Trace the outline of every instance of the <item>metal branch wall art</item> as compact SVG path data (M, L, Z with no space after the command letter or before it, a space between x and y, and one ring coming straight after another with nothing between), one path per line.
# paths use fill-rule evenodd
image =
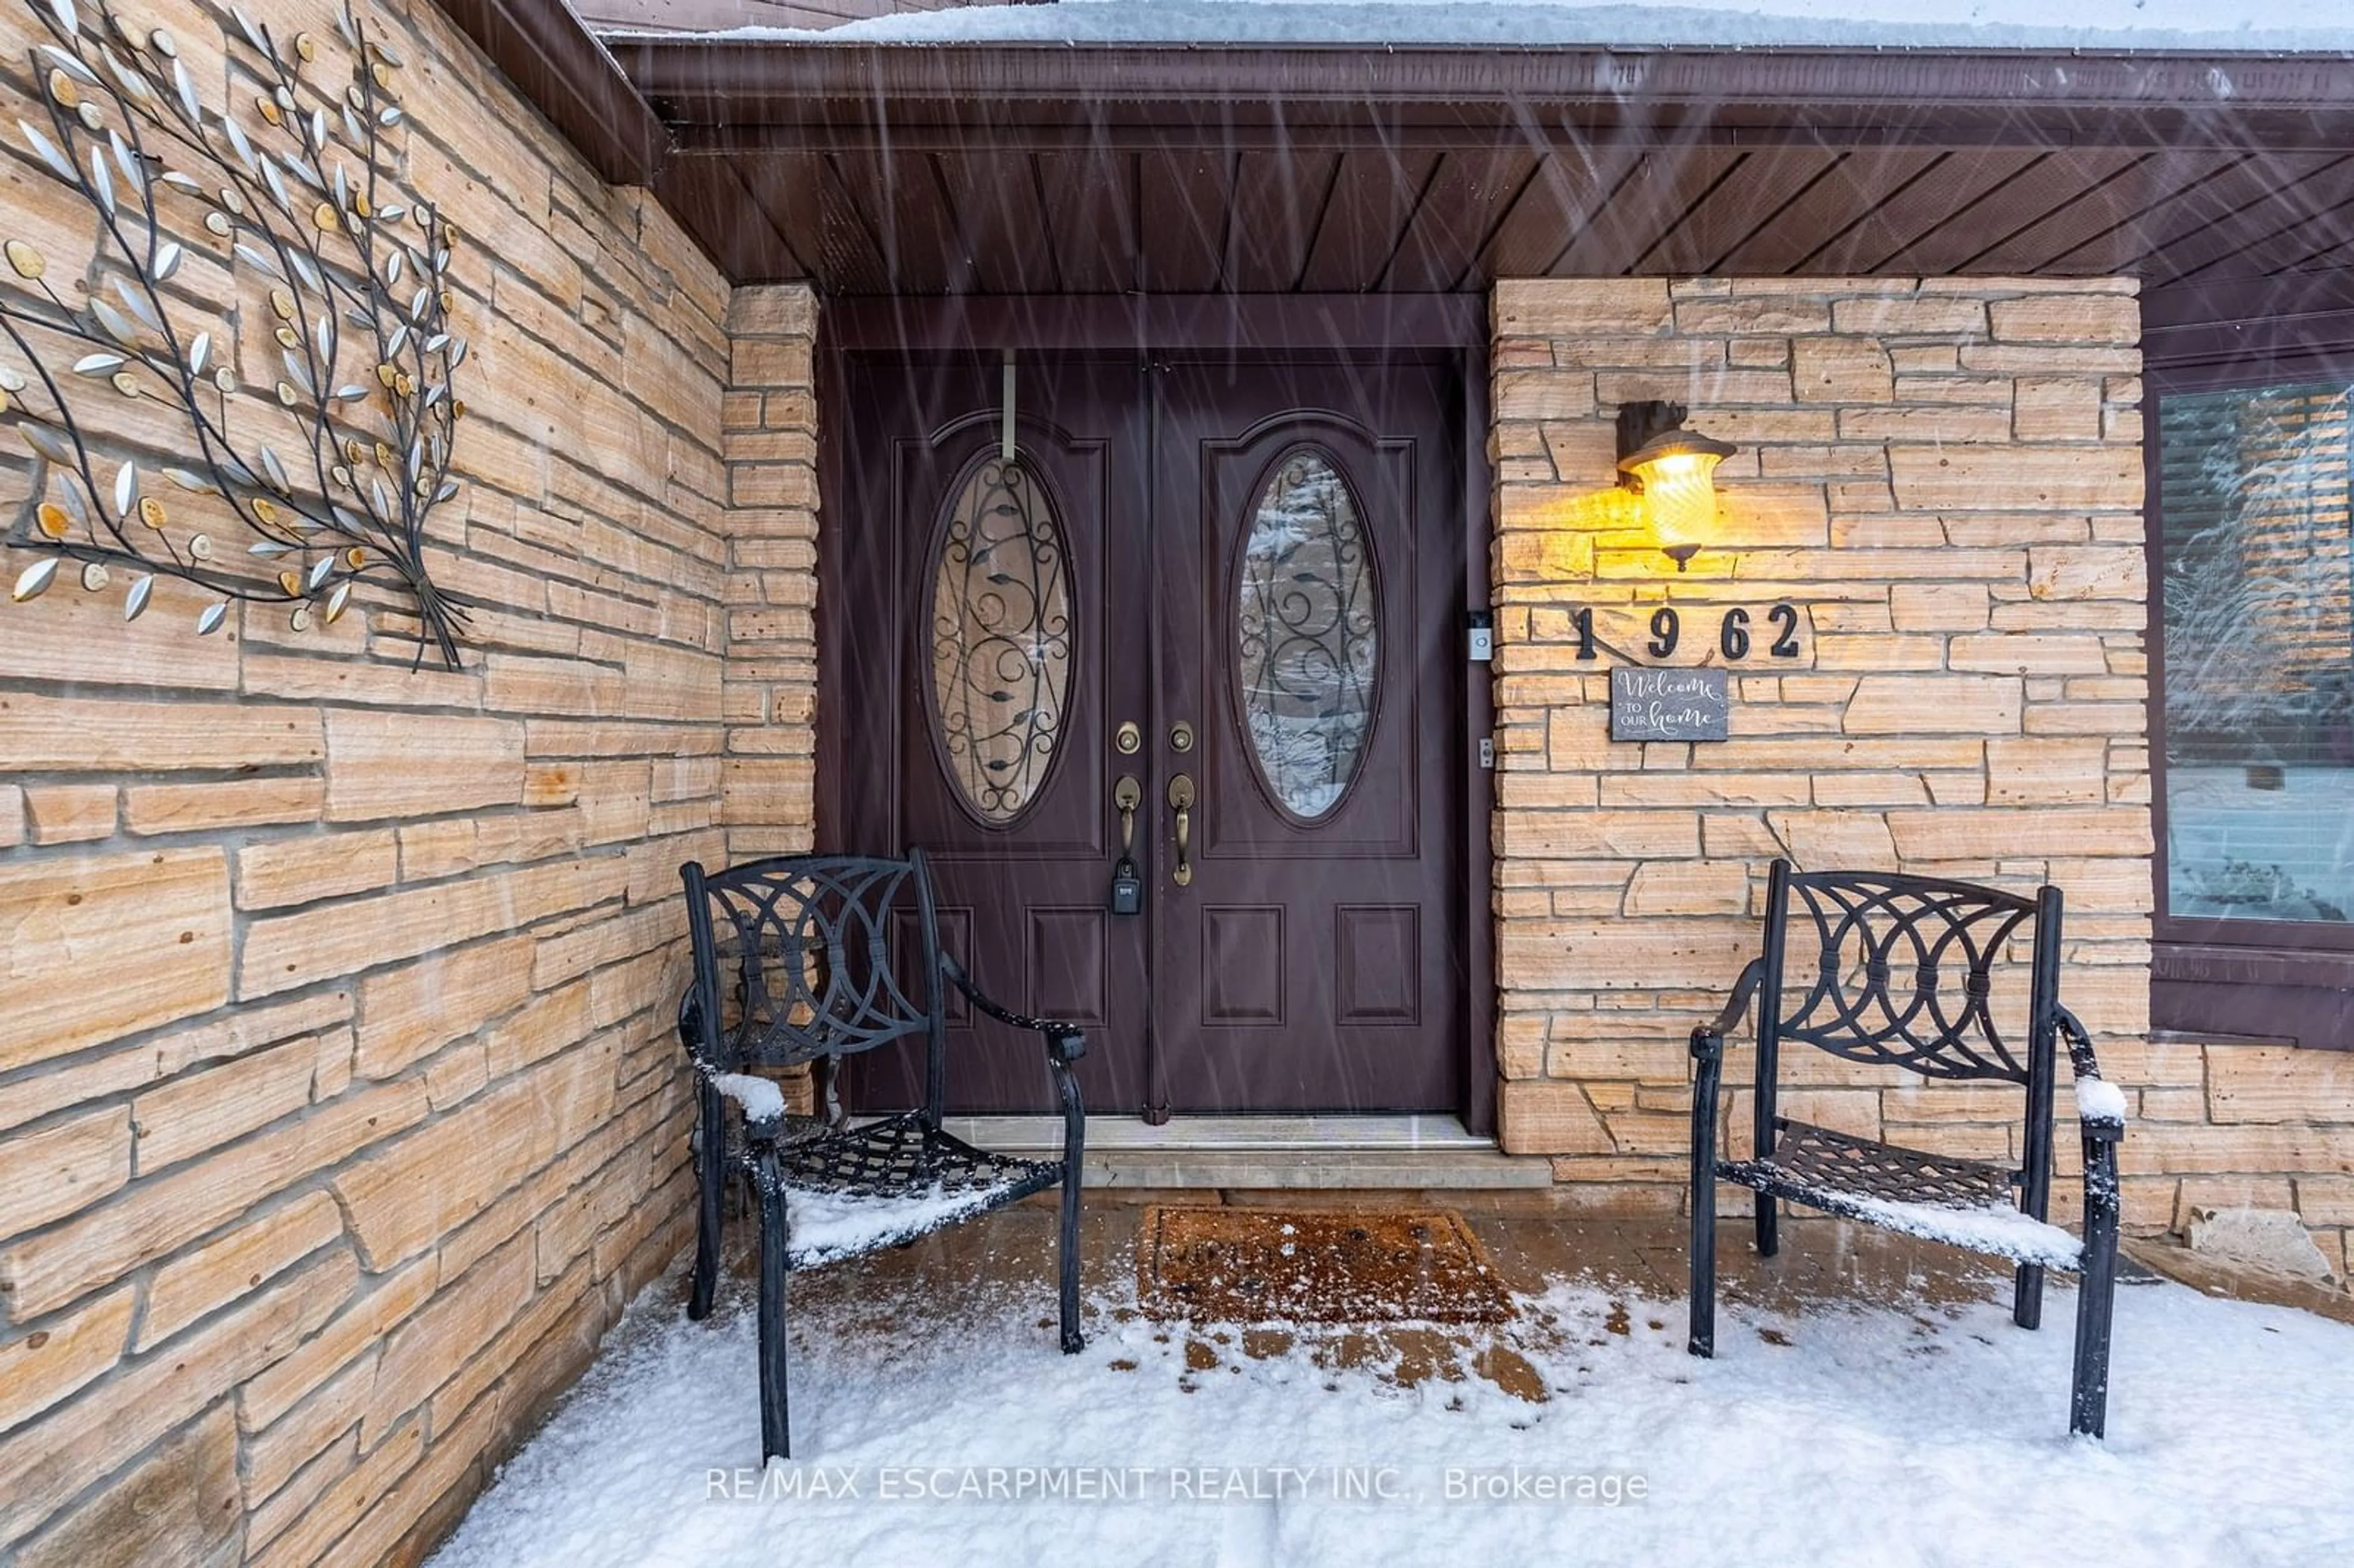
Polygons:
M5 542L37 557L14 577L13 600L37 598L73 562L84 590L103 593L123 573L126 620L147 609L158 574L183 578L208 591L195 630L218 631L235 601L286 605L294 630L341 617L357 584L384 585L415 611L419 643L455 668L465 609L426 577L426 518L457 491L449 468L460 405L450 384L467 345L447 329L453 230L429 204L406 202L391 170L404 113L389 91L398 58L365 29L346 1L337 20L348 84L331 86L320 40L302 33L287 41L235 10L227 109L208 109L172 35L138 29L104 4L25 0L50 39L30 52L47 124L18 119L17 132L40 167L89 207L94 244L69 257L17 234L0 246L0 417L30 448L30 484Z

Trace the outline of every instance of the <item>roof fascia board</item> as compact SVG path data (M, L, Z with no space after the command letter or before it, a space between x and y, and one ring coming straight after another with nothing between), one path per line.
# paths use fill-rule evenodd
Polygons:
M1034 145L1044 133L1252 134L1355 136L1380 130L1440 138L1537 126L1577 140L1606 131L1712 138L2122 145L2354 146L2354 57L1934 50L1262 48L1026 45L891 46L636 37L612 40L622 68L689 145L834 145L836 138L888 126L895 137L928 133L966 147L997 142Z
M563 0L435 0L446 16L476 43L523 96L535 104L607 182L616 185L649 185L669 147L668 131L609 51Z

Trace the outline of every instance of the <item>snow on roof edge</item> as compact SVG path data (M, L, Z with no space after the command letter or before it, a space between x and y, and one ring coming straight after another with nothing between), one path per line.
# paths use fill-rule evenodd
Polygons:
M877 16L822 29L757 25L707 31L620 28L599 31L607 41L939 47L1005 45L1160 48L1429 48L1462 49L1618 48L1759 52L1805 50L1869 53L1894 50L2298 58L2354 55L2354 25L2317 27L2285 20L2300 10L2296 0L2249 3L2243 24L2229 28L2111 21L2096 0L2084 7L2103 22L2066 27L2012 19L2031 0L1979 0L1967 14L1986 19L1935 22L1831 13L1876 7L1917 11L1907 0L1764 0L1804 14L1731 8L1760 0L1665 5L1552 4L1543 0L1472 0L1460 4L1339 4L1332 0L1062 0L1048 4L984 5ZM2132 11L2179 24L2212 12L2201 0L2126 0Z

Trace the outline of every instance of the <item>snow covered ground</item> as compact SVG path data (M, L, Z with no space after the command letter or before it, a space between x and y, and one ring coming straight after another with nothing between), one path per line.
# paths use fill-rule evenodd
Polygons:
M962 1300L864 1274L803 1295L791 1377L797 1460L759 1471L750 1312L740 1296L705 1324L685 1323L668 1283L648 1291L552 1423L509 1465L438 1557L435 1568L768 1568L790 1563L1183 1565L1687 1563L2343 1563L2354 1543L2354 1329L2286 1309L2213 1300L2170 1283L2121 1288L2107 1444L2063 1436L2073 1297L2055 1290L2040 1333L2012 1328L1990 1282L1985 1304L1828 1307L1793 1317L1728 1303L1713 1363L1684 1355L1681 1307L1562 1284L1492 1334L1393 1330L1362 1365L1337 1365L1330 1349L1246 1344L1244 1331L1156 1324L1098 1295L1083 1355L1055 1352L1044 1268L1038 1279ZM1395 1371L1436 1348L1444 1374L1403 1381Z

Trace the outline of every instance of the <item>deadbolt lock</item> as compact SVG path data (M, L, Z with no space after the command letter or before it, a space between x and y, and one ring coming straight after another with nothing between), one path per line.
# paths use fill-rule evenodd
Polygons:
M1120 723L1115 732L1114 742L1117 752L1124 756L1132 756L1140 751L1142 742L1142 732L1140 725L1133 721Z
M1172 749L1180 753L1190 752L1193 747L1195 737L1193 726L1190 723L1179 722L1172 725L1170 736L1170 744Z

